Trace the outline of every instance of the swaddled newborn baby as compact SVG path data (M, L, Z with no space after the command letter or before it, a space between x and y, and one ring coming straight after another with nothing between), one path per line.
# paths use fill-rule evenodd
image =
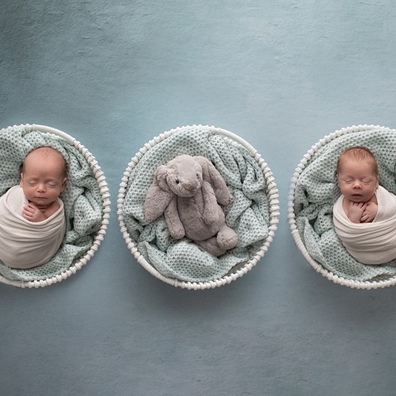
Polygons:
M58 151L49 147L40 147L30 152L26 157L23 165L20 184L9 189L0 199L0 259L6 265L12 268L23 269L32 268L46 263L57 251L62 243L66 229L66 224L63 203L59 197L65 186L66 180L66 161Z
M396 258L396 196L379 185L378 165L374 155L365 147L353 147L346 150L340 155L337 165L337 179L342 194L333 207L333 219L336 232L346 249L355 259L364 264L381 264L386 263Z

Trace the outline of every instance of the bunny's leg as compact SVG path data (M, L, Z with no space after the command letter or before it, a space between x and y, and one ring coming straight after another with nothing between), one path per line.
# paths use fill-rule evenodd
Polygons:
M207 251L207 252L216 257L220 256L225 253L226 250L220 248L216 237L213 237L203 241L195 241L196 244L200 246Z
M217 236L217 240L218 244L221 249L227 250L231 249L235 247L238 241L238 236L236 232L225 224L224 224L222 228L220 230Z

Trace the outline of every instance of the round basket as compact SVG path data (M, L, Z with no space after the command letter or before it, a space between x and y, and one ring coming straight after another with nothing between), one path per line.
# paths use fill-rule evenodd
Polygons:
M223 129L207 126L195 125L173 129L163 133L144 145L128 164L120 185L117 204L120 227L123 236L128 248L140 264L151 274L162 281L173 286L187 289L200 290L223 286L241 277L253 268L264 255L273 239L277 226L279 214L279 206L278 193L272 172L264 161L254 148L239 136ZM245 161L258 170L256 177L262 181L264 187L260 194L259 202L266 202L266 235L260 240L246 248L246 257L228 270L225 274L211 279L197 280L181 279L160 270L150 261L146 251L143 253L141 239L146 230L149 224L145 220L142 208L148 188L152 181L155 169L177 156L183 154L203 156L210 159L225 180L229 189L230 185L227 177L232 178L232 174L226 169L222 169L223 160L233 162L232 153L234 149L242 150L246 157ZM185 255L175 266L191 265L190 255ZM134 214L127 210L127 202L133 201L137 204ZM222 147L222 155L218 155L218 144Z
M396 259L382 265L366 265L358 262L349 254L335 233L332 218L332 208L341 193L338 187L335 172L337 160L342 151L352 146L365 146L373 152L378 162L380 178L380 184L392 193L396 194L396 183L394 175L394 171L396 164L396 130L374 125L359 125L340 129L331 134L324 137L306 153L295 170L291 183L288 201L288 215L291 232L296 243L305 258L316 271L328 279L338 284L353 288L364 289L373 289L393 286L396 282Z
M14 164L21 164L28 151L41 145L59 147L66 152L75 153L76 157L73 157L73 170L77 166L82 178L89 179L92 186L92 191L82 183L78 187L79 194L75 192L77 187L67 187L69 193L64 192L65 196L60 195L66 206L72 201L76 199L75 194L80 198L86 193L81 190L87 190L91 194L89 197L96 209L96 214L92 209L86 215L80 206L77 213L73 213L73 225L78 221L77 217L96 216L91 229L83 237L78 235L74 225L66 233L64 242L56 255L47 263L29 270L10 270L10 277L3 263L0 277L0 282L23 288L36 288L48 286L62 281L74 274L84 266L94 255L102 241L106 232L109 219L110 207L110 196L105 177L93 155L78 141L69 135L57 129L48 126L27 124L25 125L13 126L0 130L0 136L3 146L0 151L0 162L8 164L10 169L14 169ZM8 173L7 180L0 184L3 190L18 183L19 171L15 175ZM66 246L72 253L64 254L58 262L52 262L57 255ZM71 175L70 165L68 162L68 180ZM72 247L74 242L69 240L75 240L76 247ZM80 239L84 237L84 247ZM72 175L72 180L76 179L76 175ZM74 254L74 259L70 258Z

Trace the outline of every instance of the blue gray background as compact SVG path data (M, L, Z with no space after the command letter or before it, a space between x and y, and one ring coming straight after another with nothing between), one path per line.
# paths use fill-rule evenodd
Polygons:
M232 395L324 395L372 396L395 395L396 289L358 290L336 285L316 273L304 259L291 236L287 219L287 198L290 179L301 158L314 143L337 129L355 124L377 124L395 128L396 7L392 0L345 1L181 0L148 1L134 0L46 0L36 1L2 0L0 16L0 127L24 123L38 123L58 128L75 137L93 153L106 175L112 197L111 220L106 238L93 259L77 274L56 285L40 289L21 289L0 283L0 394L5 396L36 395L137 396ZM136 262L120 234L116 211L117 189L126 166L141 146L155 136L174 127L202 123L227 129L241 136L258 150L274 173L281 197L281 214L278 230L267 254L251 272L227 286L198 292L173 288L153 277Z

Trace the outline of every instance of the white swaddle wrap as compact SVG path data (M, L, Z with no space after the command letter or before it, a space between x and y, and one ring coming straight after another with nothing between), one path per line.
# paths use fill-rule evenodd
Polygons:
M343 194L336 202L333 209L333 219L336 232L346 249L355 259L364 264L384 264L396 258L396 196L389 192L380 185L376 193L378 205L378 212L372 223L353 223L347 217L343 208Z
M60 208L46 220L39 222L32 222L26 219L22 215L22 209L28 202L23 192L23 190L19 185L11 188L0 198L0 259L6 265L12 268L23 269L32 268L46 263L58 250L63 240L66 229L66 224L62 201L58 198Z

